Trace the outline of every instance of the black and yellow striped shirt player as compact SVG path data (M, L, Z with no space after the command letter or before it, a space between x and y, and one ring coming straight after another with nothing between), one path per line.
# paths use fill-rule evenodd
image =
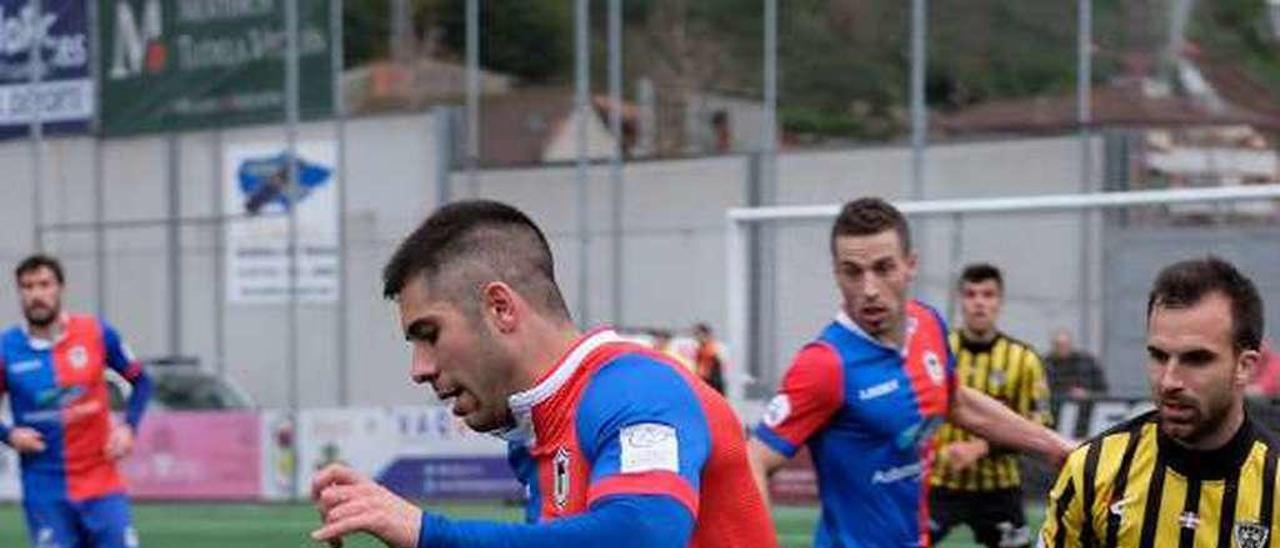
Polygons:
M956 374L960 383L993 397L1021 415L1047 426L1051 421L1048 411L1048 390L1044 370L1040 359L1031 346L1003 333L997 333L993 340L982 342L969 340L957 329L949 335L949 342L956 360ZM930 479L932 487L956 491L979 492L1021 488L1018 454L993 447L989 454L964 470L952 471L946 461L946 455L940 451ZM942 426L936 438L939 448L951 443L974 440L972 434L948 422Z
M1226 445L1211 451L1190 451L1159 431L1155 410L1106 432L1072 454L1051 493L1042 537L1047 547L1101 546L1258 548L1279 545L1275 540L1277 464L1280 448L1272 435L1247 420Z
M1245 548L1280 547L1277 537L1277 466L1280 448L1277 438L1248 416L1244 406L1244 389L1261 363L1260 345L1264 326L1262 300L1252 282L1229 263L1211 256L1172 264L1160 273L1147 300L1146 370L1156 410L1130 420L1098 436L1070 454L1050 494L1040 544L1054 548L1080 547Z

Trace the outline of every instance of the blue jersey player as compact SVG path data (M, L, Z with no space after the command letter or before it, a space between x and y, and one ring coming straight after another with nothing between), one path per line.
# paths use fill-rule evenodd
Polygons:
M37 254L24 260L15 271L26 322L0 333L0 395L8 394L14 421L13 425L0 424L0 439L20 454L24 505L31 545L41 548L52 547L136 548L139 540L131 525L125 484L116 463L130 452L135 432L144 413L151 390L149 378L113 328L94 316L64 313L60 306L64 280L62 268L55 258ZM111 418L105 372L110 367L133 385L124 422L118 425Z
M1062 461L1073 446L1049 429L1025 419L983 394L957 385L944 322L934 309L906 297L917 268L905 217L889 203L875 198L864 198L846 204L834 224L830 241L836 281L844 302L834 321L798 353L761 423L754 428L749 451L759 488L767 492L767 476L808 445L818 479L822 510L814 541L816 547L929 547L927 480L933 457L933 432L947 419L998 445L1039 454L1056 464Z
M546 546L551 548L685 546L697 548L772 548L777 537L762 496L755 490L742 426L724 398L682 366L649 348L628 342L607 328L581 333L573 323L554 278L554 262L544 234L525 214L505 204L479 200L451 203L437 211L403 242L384 270L384 294L397 300L403 332L412 347L411 374L416 383L429 384L441 400L452 400L452 412L473 430L499 434L511 443L511 464L530 495L524 524L455 519L423 511L348 468L337 464L320 471L312 481L313 495L324 522L312 538L332 542L362 530L397 548Z

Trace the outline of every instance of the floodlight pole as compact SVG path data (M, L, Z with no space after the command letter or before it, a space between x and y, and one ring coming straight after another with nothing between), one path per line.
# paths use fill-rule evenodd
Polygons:
M290 415L297 432L300 406L298 339L297 256L297 221L296 204L290 192L286 201L288 208L288 234L286 247L287 257L287 339L288 397ZM285 0L286 53L285 58L285 125L287 146L286 165L289 189L296 188L298 183L297 134L299 119L298 91L299 86L298 0ZM301 467L295 466L291 479L291 498L297 495L300 478Z
M29 102L30 108L29 129L31 140L30 158L32 163L33 185L32 206L34 247L37 252L44 252L43 229L44 151L43 104L40 91L43 74L42 46L44 35L44 26L39 22L44 16L43 4L42 0L31 0L30 4L36 20L32 22L29 56Z

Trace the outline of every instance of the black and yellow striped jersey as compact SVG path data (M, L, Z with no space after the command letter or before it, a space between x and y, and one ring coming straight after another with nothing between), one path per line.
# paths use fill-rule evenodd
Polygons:
M961 384L989 395L1025 417L1045 425L1050 423L1047 382L1041 361L1031 346L999 332L991 341L979 342L967 340L959 331L952 331L949 336L950 346L956 359L956 375ZM950 472L943 449L949 443L972 440L974 435L949 422L943 425L936 438L939 456L930 479L934 487L965 491L988 491L1018 487L1021 483L1018 454L993 446L990 453L968 468L957 473Z
M1190 451L1159 432L1156 413L1150 412L1108 431L1072 453L1049 496L1045 525L1041 532L1042 546L1057 548L1094 546L1259 548L1280 545L1276 538L1275 506L1278 446L1271 435L1248 419L1226 446L1212 451Z

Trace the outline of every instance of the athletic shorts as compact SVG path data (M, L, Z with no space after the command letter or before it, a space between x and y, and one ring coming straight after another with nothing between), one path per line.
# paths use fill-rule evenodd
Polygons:
M23 505L25 510L30 541L33 548L137 548L139 544L138 537L131 523L129 503L125 494L114 494L78 502L63 500L37 501L24 501Z
M970 527L977 542L990 548L1023 548L1031 545L1031 534L1026 523L1021 489L1009 489L990 491L960 491L934 487L930 493L930 532L933 543L937 544L957 525L965 524Z

